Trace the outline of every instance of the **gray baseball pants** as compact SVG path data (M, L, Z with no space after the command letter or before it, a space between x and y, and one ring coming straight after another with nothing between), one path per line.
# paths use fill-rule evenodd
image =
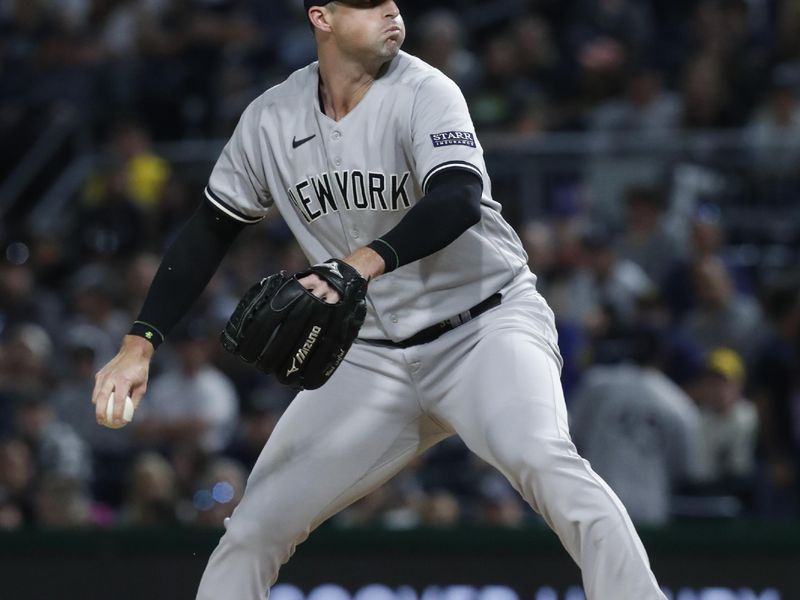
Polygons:
M552 312L535 289L535 278L526 271L505 287L502 304L427 344L401 349L354 344L345 362L324 388L299 393L280 420L248 479L246 490L206 568L196 600L264 600L281 567L317 526L400 471L411 459L444 438L456 433L474 453L497 468L557 534L566 550L582 570L583 585L589 600L666 600L651 571L647 556L627 513L615 494L578 454L569 436L567 412L559 379L559 361Z

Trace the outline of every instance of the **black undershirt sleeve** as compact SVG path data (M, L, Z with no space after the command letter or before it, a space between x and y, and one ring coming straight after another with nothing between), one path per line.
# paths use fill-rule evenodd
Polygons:
M203 201L181 230L165 254L151 285L140 313L129 333L146 338L157 347L186 313L205 288L237 236L247 224L236 220L219 211L209 201Z
M144 337L157 347L186 313L202 292L236 238L246 225L222 213L205 200L187 222L165 254L148 293L140 313L130 330L130 334ZM397 226L369 244L385 261L387 272L434 253L450 244L470 227L479 222L482 181L476 174L464 170L449 169L432 177L425 197L413 207Z
M474 172L454 168L445 170L433 176L429 182L427 194L415 204L395 227L367 245L384 259L386 273L439 251L454 241L468 229L480 221L481 213L482 180Z

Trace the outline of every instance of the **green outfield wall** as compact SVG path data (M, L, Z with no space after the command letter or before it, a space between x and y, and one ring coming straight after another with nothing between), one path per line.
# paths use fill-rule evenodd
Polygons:
M579 571L550 531L537 528L518 530L469 528L446 530L423 529L404 531L364 529L340 530L322 527L303 545L283 571L271 600L583 600ZM222 532L217 530L172 529L168 530L60 531L27 530L0 534L0 600L191 600L208 556ZM687 523L658 531L641 531L655 571L671 600L800 600L800 524L727 523Z

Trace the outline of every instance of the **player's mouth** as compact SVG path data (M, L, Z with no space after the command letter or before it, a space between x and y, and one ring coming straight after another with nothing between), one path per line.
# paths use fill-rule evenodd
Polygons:
M399 27L395 26L387 29L383 32L387 39L398 43L402 40L403 36L403 30Z

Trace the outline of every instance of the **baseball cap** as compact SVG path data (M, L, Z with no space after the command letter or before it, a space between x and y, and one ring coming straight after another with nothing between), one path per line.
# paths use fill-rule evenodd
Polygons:
M706 360L706 370L721 376L726 379L741 384L745 378L745 370L743 362L739 354L731 349L725 348L718 348L711 351Z
M379 5L386 0L304 0L305 11L307 11L314 6L324 6L334 1L338 1L342 4L348 5L354 7L361 7L366 8Z

